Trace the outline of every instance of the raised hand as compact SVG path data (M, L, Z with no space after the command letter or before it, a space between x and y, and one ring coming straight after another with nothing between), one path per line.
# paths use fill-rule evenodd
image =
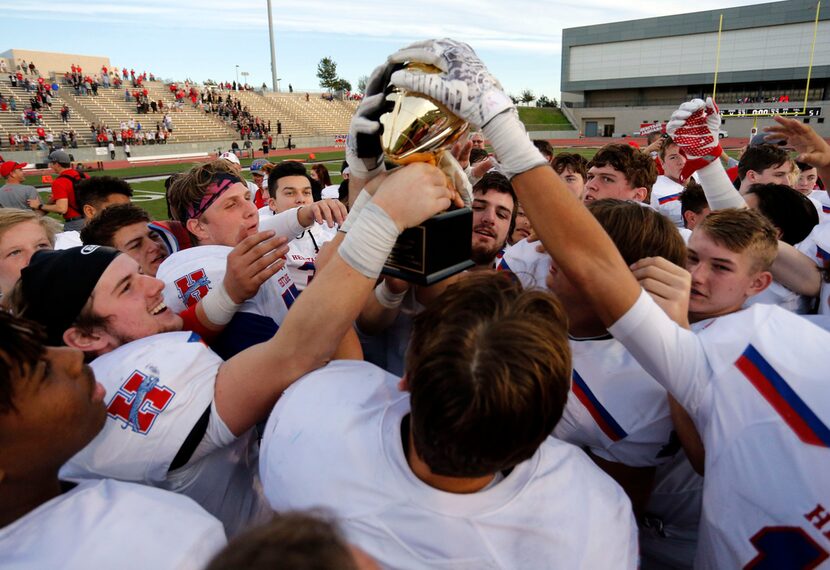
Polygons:
M252 297L258 292L260 286L283 267L285 263L284 257L288 254L288 246L285 238L274 238L274 231L263 231L250 236L241 241L228 255L225 277L223 283L230 299L235 303L239 304Z
M298 220L305 228L313 222L320 224L326 223L331 229L335 224L342 225L348 213L346 208L338 199L323 199L306 206L302 206L298 213Z
M641 259L632 265L631 269L641 286L655 301L673 321L688 329L688 309L691 286L691 276L688 271L661 257L650 257Z
M381 141L382 127L380 120L381 115L389 110L391 106L386 101L386 89L394 66L385 64L376 68L368 80L365 95L352 118L346 144L346 158L352 176L366 182L370 180L385 170Z
M796 119L774 116L773 120L779 124L770 126L764 129L767 134L765 140L785 139L787 144L800 153L797 160L807 163L820 169L830 167L830 145L809 126Z
M515 107L503 90L500 83L489 71L469 45L448 38L416 42L389 56L389 62L393 64L412 62L424 63L440 69L442 73L427 73L414 69L401 69L392 73L391 80L396 86L427 95L446 106L453 113L477 127L483 127L499 114Z
M719 135L721 120L718 107L710 97L706 101L697 99L681 104L679 108L671 114L671 118L665 129L688 159L681 175L681 182L687 179L696 171L706 166L718 158L723 152L719 139Z
M394 222L400 231L418 225L432 216L449 208L453 200L458 207L463 206L463 202L457 192L453 192L447 187L445 174L436 167L423 163L414 163L394 170L386 177L373 198L373 202L382 208Z

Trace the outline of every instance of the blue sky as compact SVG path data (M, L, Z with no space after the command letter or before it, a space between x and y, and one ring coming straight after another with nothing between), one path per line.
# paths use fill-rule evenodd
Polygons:
M412 41L425 38L447 36L470 43L510 93L518 94L524 89L559 98L561 35L562 28L688 12L690 3L678 0L645 1L571 0L556 2L521 0L421 0L404 3L373 0L349 1L304 0L292 2L272 0L278 72L283 90L291 83L296 91L319 89L315 68L322 57L331 56L338 65L338 73L356 85L358 77L366 75L390 53ZM4 23L0 51L13 48L108 56L113 65L151 71L165 78L234 81L236 70L248 72L250 84L271 83L266 0L88 0L82 1L0 0ZM696 11L759 3L751 0L698 0L693 4Z

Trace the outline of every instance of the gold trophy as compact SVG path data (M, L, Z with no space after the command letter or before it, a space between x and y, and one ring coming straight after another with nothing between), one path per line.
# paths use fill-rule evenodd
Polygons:
M456 188L462 195L469 194L469 187L465 177L449 154L449 149L468 130L468 124L439 103L422 94L399 89L395 89L386 97L393 109L381 116L380 121L383 126L382 145L386 159L398 165L403 165L415 162L428 162L444 170L450 187L463 183L467 188ZM422 285L429 285L474 266L471 260L472 210L468 207L451 209L438 214L418 226L405 230L398 239L384 267L384 274ZM426 64L408 63L405 67L427 73L440 72L437 68Z

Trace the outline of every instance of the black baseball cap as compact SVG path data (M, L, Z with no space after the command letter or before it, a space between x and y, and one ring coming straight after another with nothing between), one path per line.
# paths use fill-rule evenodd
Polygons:
M24 305L20 316L36 321L46 328L48 346L63 346L63 333L71 327L87 302L100 278L110 264L121 253L113 248L94 245L89 245L63 250L46 250L35 253L28 266L21 271L21 291Z

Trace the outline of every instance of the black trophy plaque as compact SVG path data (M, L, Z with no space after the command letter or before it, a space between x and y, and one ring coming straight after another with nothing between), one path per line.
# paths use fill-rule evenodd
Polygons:
M466 207L440 213L427 220L421 225L405 230L399 237L381 273L420 285L430 285L472 267L471 254L472 226L473 214L470 208Z

